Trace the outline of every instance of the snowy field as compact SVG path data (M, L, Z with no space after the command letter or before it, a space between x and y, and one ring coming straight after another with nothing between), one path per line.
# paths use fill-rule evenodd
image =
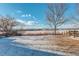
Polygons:
M23 37L25 36L20 37L22 36L17 36L13 37L0 37L0 56L56 56L60 54L58 54L45 51L41 51L41 50L34 49L30 46L33 46L28 44L32 44L32 40L34 44L37 44L33 41L38 40L39 40L43 38L43 36L39 37L41 36L37 37L35 37L35 38L31 36L30 37L28 36ZM37 38L39 39L34 39ZM37 43L39 44L38 41ZM47 43L46 41L45 43ZM29 40L29 38L30 38L30 39Z
M70 55L79 55L79 42L78 38L68 37L67 37L60 35L57 36L53 35L42 35L38 36L18 36L4 37L0 37L0 55L3 56L54 56L67 55L67 56Z
M57 55L55 54L60 55L79 55L79 39L77 36L76 38L72 37L71 37L60 35L54 36L56 35L42 35L38 36L21 36L9 37L10 40L12 38L14 43L16 43L11 45L13 45L21 47L29 48L32 49L45 52L47 52ZM38 54L37 53L37 55L38 55ZM50 54L49 53L49 55L50 55Z
M63 39L62 35L56 35L58 36L52 35L42 35L38 36L21 36L9 37L11 40L11 38L16 39L12 41L16 43L12 45L14 45L22 47L28 47L28 48L40 51L47 52L57 55L75 55L73 54L72 54L61 51L63 49L59 49L62 47L57 45L59 41L59 39ZM61 41L61 43L62 43L62 42ZM59 43L59 45L60 45L60 44ZM64 47L65 49L65 46ZM58 50L57 51L57 49L58 49ZM37 53L37 55L38 55L38 54Z

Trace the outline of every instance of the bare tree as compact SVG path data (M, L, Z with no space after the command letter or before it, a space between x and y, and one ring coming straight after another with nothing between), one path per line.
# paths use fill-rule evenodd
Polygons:
M17 23L16 22L13 17L7 16L1 16L0 19L0 27L3 31L4 32L8 33L7 34L7 35L13 31L12 29L15 25L16 26Z
M61 26L65 21L64 16L65 13L68 8L67 4L61 3L55 3L51 4L48 4L47 19L48 22L50 26L51 24L51 27L54 26L54 34L56 34L57 27Z

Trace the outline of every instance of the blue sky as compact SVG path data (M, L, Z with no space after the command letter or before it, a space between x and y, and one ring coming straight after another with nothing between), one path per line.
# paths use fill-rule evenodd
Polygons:
M16 20L17 18L19 22L19 19L21 23L21 21L25 23L25 21L28 28L29 26L32 27L47 27L45 26L46 24L45 19L45 15L46 11L45 11L47 7L47 5L45 4L31 4L33 3L27 4L19 3L13 4L9 3L11 4L7 4L3 3L5 4L0 4L0 15L9 15L16 18Z
M23 4L25 3L9 3L5 4L7 3L3 3L1 4L0 5L0 15L9 15L16 18L17 21L20 22L24 23L26 26L26 27L33 28L44 28L48 27L46 20L46 16L45 18L46 14L45 16L47 8L47 4L40 4L36 3L38 4L28 3ZM68 18L71 14L75 13L73 12L75 7L74 4L70 4L69 10L68 10L66 14ZM70 22L69 21L69 23L70 23ZM72 23L72 22L71 21L71 23ZM63 26L62 25L62 27L63 27ZM67 27L67 26L66 25L66 27Z

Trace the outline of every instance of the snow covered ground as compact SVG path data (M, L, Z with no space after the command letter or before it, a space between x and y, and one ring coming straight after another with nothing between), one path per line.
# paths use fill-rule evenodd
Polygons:
M22 40L25 40L25 39L30 40L28 39L29 37L0 37L0 56L58 56L59 54L56 54L56 53L50 53L45 51L40 51L40 50L37 50L27 47L27 43L25 47L22 47L24 44L22 44L22 43L26 43L23 41ZM35 37L39 39L44 37L41 36L41 37ZM31 37L32 40L34 39L35 40L33 37ZM22 41L18 42L18 39ZM21 43L21 42L23 42ZM23 45L21 46L21 45ZM32 43L32 42L31 43Z
M58 48L62 48L58 46L56 42L58 41L58 39L62 39L61 35L57 36L52 35L54 36L50 35L42 35L38 36L20 36L8 37L11 38L16 39L12 41L16 44L12 44L14 45L22 47L29 48L33 50L44 51L42 52L47 52L57 55L68 55L66 56L70 55L74 55L75 54L66 53L59 50L57 51ZM61 38L59 38L59 37L60 37ZM38 54L37 53L37 55L38 55Z

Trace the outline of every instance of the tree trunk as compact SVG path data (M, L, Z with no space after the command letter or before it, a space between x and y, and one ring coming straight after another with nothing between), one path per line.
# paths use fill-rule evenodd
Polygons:
M74 39L75 37L76 32L75 34L75 28L74 31Z
M55 36L56 35L56 31L57 29L55 25L54 32Z

